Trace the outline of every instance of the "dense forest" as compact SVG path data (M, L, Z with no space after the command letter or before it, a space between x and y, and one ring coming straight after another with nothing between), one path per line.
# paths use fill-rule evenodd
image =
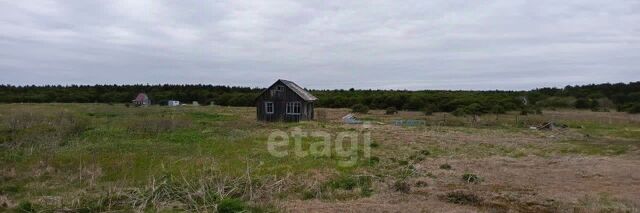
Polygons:
M590 109L596 111L616 110L636 113L640 112L640 82L604 84L596 84L580 86L567 86L563 88L541 88L528 91L456 91L434 90L413 91L399 90L309 90L319 98L318 107L340 108L357 106L375 109L417 110L467 113L475 114L492 112L497 113L513 110L529 111L534 112L542 108L569 108ZM140 92L146 92L155 104L162 104L169 100L177 100L188 103L195 101L206 104L213 102L218 105L231 106L254 106L254 98L265 88L238 87L207 85L113 85L27 86L0 85L0 103L47 103L51 102L100 103L128 103Z

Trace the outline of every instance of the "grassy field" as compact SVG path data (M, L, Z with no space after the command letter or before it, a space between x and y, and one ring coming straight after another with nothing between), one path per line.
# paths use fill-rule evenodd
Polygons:
M640 204L640 116L623 113L560 110L546 111L541 115L485 115L474 121L469 117L456 117L443 113L426 116L418 112L403 112L386 116L383 111L374 111L357 117L369 122L369 126L342 124L339 118L348 113L348 109L317 109L327 115L317 121L294 123L265 123L255 121L255 108L201 106L128 108L123 105L91 104L0 104L0 211L47 212L148 211L289 212L333 212L348 209L357 212L410 212L475 211L500 212L514 211L537 212L637 212ZM298 130L305 132L322 131L330 134L332 148L339 133L370 135L370 145L361 136L347 157L339 155L340 150L332 150L326 155L297 156L291 153L283 158L269 153L269 137L275 131L290 133ZM568 125L566 129L540 131L528 128L551 120ZM306 150L322 141L322 136L301 137L302 150ZM399 119L425 120L425 125L411 126L396 126L393 121ZM345 166L340 163L356 157L356 164ZM287 150L296 150L294 143L289 143Z

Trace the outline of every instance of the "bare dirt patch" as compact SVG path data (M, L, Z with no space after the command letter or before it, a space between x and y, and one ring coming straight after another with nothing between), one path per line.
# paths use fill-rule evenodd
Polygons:
M553 158L529 157L517 159L505 157L491 157L491 158L471 160L439 159L424 162L417 165L420 175L429 173L431 177L419 176L410 179L409 183L413 183L411 193L396 192L393 188L376 187L377 191L374 196L351 201L340 202L315 200L307 201L292 201L283 206L290 212L333 212L348 209L353 212L459 212L490 211L551 212L575 210L592 211L637 211L640 206L640 169L640 160L605 157L563 157ZM480 200L472 202L453 202L447 199L448 194L455 196L456 192L461 192L475 196ZM468 183L460 178L464 173L472 173L477 175L483 180L476 184ZM443 170L438 167L445 162L453 167L449 170ZM422 187L415 185L423 183Z

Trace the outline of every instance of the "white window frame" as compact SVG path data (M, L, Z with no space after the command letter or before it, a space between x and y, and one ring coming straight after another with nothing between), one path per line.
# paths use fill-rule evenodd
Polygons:
M272 102L265 102L265 113L268 114L273 114L274 112L274 103ZM269 111L269 105L271 105L271 111Z
M286 107L286 114L289 115L300 115L301 113L301 103L299 102L287 102ZM297 108L297 113L296 110L296 106Z
M276 95L280 95L283 94L284 90L284 86L280 85L276 85L272 90L271 88L271 92L270 90L272 96Z

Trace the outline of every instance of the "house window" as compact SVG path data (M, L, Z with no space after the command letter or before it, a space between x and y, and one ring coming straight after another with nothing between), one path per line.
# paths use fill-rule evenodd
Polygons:
M270 91L272 96L277 95L283 94L284 90L284 86L278 85L276 86L275 87L275 88Z
M265 112L268 114L273 114L274 112L274 107L273 102L265 102Z
M300 113L300 102L288 102L286 106L286 114L299 115Z

